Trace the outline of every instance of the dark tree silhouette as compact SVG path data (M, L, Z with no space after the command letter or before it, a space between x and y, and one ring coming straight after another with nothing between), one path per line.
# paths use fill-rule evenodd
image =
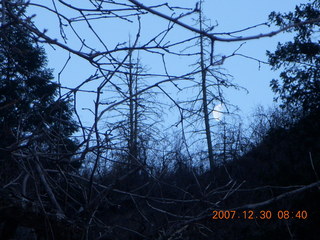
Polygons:
M11 153L18 150L32 148L37 148L37 151L47 155L47 159L59 161L66 157L65 154L72 153L75 148L75 144L70 138L71 134L75 132L76 126L72 119L72 111L68 102L61 98L57 100L58 90L58 84L52 82L53 77L51 69L46 68L47 61L44 50L38 45L28 30L13 21L12 23L0 29L0 97L0 136L2 140L0 144L1 165L6 164L10 157Z
M58 94L59 84L52 82L53 75L51 70L46 67L47 62L45 53L42 47L38 45L33 35L17 21L6 16L6 24L1 25L0 32L0 151L0 188L5 191L0 194L1 203L0 222L4 221L4 227L0 234L0 239L8 239L14 236L17 227L25 217L16 214L5 202L9 192L15 196L18 192L21 198L38 199L45 194L58 213L63 214L59 201L49 183L48 175L44 173L44 169L58 170L67 169L71 167L79 167L78 163L72 163L72 156L77 147L76 142L70 137L77 129L76 125L72 119L72 112L69 100ZM23 14L23 9L15 8L10 11ZM22 203L21 213L27 209ZM59 178L55 176L50 176L50 180ZM29 224L35 219L34 217Z
M277 93L280 98L283 102L283 107L291 107L300 109L306 112L317 109L319 109L320 97L320 67L320 48L319 41L316 36L319 31L320 24L317 22L306 25L298 25L302 22L309 21L320 16L320 1L316 0L311 3L301 5L296 7L295 11L285 14L281 14L273 12L270 16L271 21L278 26L284 27L290 24L299 24L294 28L286 31L295 31L296 34L293 40L283 44L279 43L277 49L274 53L268 52L269 62L275 71L279 69L283 70L280 75L281 80L272 80L271 85L274 92Z

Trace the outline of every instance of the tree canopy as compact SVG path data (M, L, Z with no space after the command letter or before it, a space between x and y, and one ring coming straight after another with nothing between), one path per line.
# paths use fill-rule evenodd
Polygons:
M286 31L295 33L294 39L285 43L278 43L277 50L273 53L268 50L269 62L275 71L281 69L280 79L275 79L271 81L271 86L273 90L283 102L282 106L296 108L308 112L319 109L320 103L320 42L317 37L320 25L319 22L312 23L305 25L299 23L310 21L320 16L320 0L314 2L297 6L294 12L283 14L273 12L269 17L272 22L278 26L285 27L291 24L298 24L293 28Z
M0 137L2 140L0 144L0 151L1 165L3 166L9 163L13 153L30 155L37 154L43 158L45 156L47 160L59 162L62 157L67 158L66 154L74 152L76 145L71 136L77 129L76 125L72 118L72 110L68 99L64 99L58 95L58 91L59 85L53 81L53 77L52 70L46 67L47 61L44 50L28 30L13 20L8 19L8 24L1 27L0 33ZM2 167L4 171L9 170Z

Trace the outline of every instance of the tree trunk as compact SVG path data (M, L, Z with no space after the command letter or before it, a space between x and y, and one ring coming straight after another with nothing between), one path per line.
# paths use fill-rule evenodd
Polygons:
M209 119L208 103L207 98L207 90L206 75L207 69L205 65L204 52L204 48L203 37L204 36L200 35L200 65L201 69L202 85L202 98L203 110L205 125L206 138L207 144L209 161L210 165L210 170L213 171L214 166L214 162L213 149L211 137L211 131ZM201 9L202 4L200 0L199 22L200 24L200 29L202 32L202 20L203 22L202 15L202 7Z

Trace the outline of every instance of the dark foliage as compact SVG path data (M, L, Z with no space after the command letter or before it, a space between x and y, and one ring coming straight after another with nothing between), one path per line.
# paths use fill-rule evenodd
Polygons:
M0 234L0 239L11 239L19 226L33 226L37 231L36 226L42 226L42 231L46 233L46 218L50 215L44 213L55 212L48 185L53 182L56 189L54 193L58 202L67 203L67 199L59 184L63 185L65 181L57 173L48 175L50 171L57 172L63 170L71 172L80 166L78 162L71 162L78 144L70 137L77 129L76 125L72 118L72 112L70 101L58 95L59 85L53 82L53 76L52 71L46 67L47 62L44 50L38 45L37 41L27 29L15 19L8 16L6 18L7 24L3 24L0 29L0 157L0 225L3 221L3 228ZM24 9L18 7L10 10L18 15L23 13ZM69 210L65 203L65 211ZM69 194L73 194L71 189Z
M186 227L179 233L171 235L179 239L289 239L317 239L318 227L320 216L317 211L320 194L318 188L312 188L299 194L295 194L256 208L247 208L246 204L254 204L268 200L319 180L320 168L320 137L319 112L314 112L284 125L284 120L279 121L279 127L274 123L262 140L247 153L235 160L215 169L214 173L210 172L198 174L196 170L186 164L186 160L181 162L182 157L177 155L175 167L164 174L160 174L154 177L148 176L131 175L125 179L118 179L113 186L117 191L110 191L104 196L108 199L99 210L99 219L113 227L100 239L121 239L125 238L136 239L167 239L166 236L159 236L159 229L166 229L168 233L172 229L180 229L179 224ZM213 220L210 217L211 210L229 209L235 209L239 212L251 210L256 212L269 210L273 212L273 219L253 219ZM297 219L277 219L277 211L286 211L292 211L307 210L308 216L307 220ZM98 181L104 183L115 181L115 176L107 175ZM243 183L240 188L235 191L230 190L235 183ZM203 212L207 213L207 217L196 218ZM131 194L122 194L131 190ZM134 229L137 233L126 230ZM97 228L96 233L102 230ZM188 216L194 217L188 220Z
M320 71L320 60L319 56L320 50L320 43L317 38L317 34L319 31L319 23L313 23L315 24L301 25L287 31L295 31L296 35L292 41L283 44L279 43L276 51L272 53L268 51L269 61L274 70L280 69L283 70L280 75L281 81L275 79L271 81L272 90L278 95L283 102L283 107L291 107L304 110L306 113L315 109L319 109L320 103ZM291 12L287 14L281 14L273 12L270 16L271 21L278 26L283 27L291 23L299 23L303 21L311 20L319 17L320 13L320 2L316 0L312 3L306 4L296 7L295 12Z
M260 143L242 157L228 164L227 168L234 179L241 181L247 181L243 187L248 190L238 192L226 202L226 207L242 205L259 202L269 199L302 186L307 185L319 180L320 168L320 125L318 120L320 117L320 111L315 111L302 118L289 128L276 127L270 128ZM317 209L318 202L320 201L320 194L319 189L312 189L308 191L270 204L255 210L270 210L274 211L283 210L295 211L300 210L307 210L309 215L307 221L297 220L290 220L286 222L282 220L264 221L259 221L259 228L249 221L236 225L233 231L240 230L248 226L244 239L268 239L273 238L280 239L281 236L286 239L292 233L296 239L317 239L314 235L318 230L317 224L319 224L320 218Z
M0 29L0 124L0 137L2 140L0 144L1 165L10 175L9 165L13 163L11 154L20 150L34 149L47 159L58 162L64 158L70 158L76 148L74 141L70 138L71 134L77 129L72 117L72 113L69 102L62 99L57 100L58 85L52 81L53 78L52 71L46 67L46 57L43 49L37 45L36 41L24 27L16 23L12 23Z

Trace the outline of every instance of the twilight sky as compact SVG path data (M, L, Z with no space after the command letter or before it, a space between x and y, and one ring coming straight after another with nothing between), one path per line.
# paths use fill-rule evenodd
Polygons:
M236 56L225 60L223 67L225 72L233 76L232 81L236 84L247 89L249 93L243 90L229 90L224 91L226 99L232 104L238 106L240 110L238 113L245 120L251 114L253 109L258 105L271 106L273 103L273 94L270 89L269 84L270 80L277 77L278 73L273 72L268 65L261 64L259 67L258 62L241 56ZM310 2L306 0L270 0L266 1L244 0L207 0L204 4L204 14L212 25L219 24L214 28L213 32L226 32L235 31L266 22L271 11L281 12L285 12L294 10L295 5ZM83 60L72 55L65 70L59 75L60 72L69 56L68 53L52 47L46 46L46 50L48 55L48 67L55 69L55 75L57 80L60 75L62 83L69 87L73 87L91 75L94 71L93 67ZM232 43L217 43L215 46L215 54L222 56L230 54L242 45L238 52L240 54L261 60L266 61L266 50L274 51L278 41L283 42L291 39L291 35L286 33L270 38ZM103 22L97 22L94 27L99 31L104 41L113 46L120 42L128 41L128 38L134 36L136 33L137 26L133 24L126 25L126 22L120 22L116 20L108 20L108 26ZM48 29L48 35L54 36L58 38L59 34L57 22L57 17L35 7L31 7L29 11L38 15L34 20L39 29ZM158 31L167 23L155 15L142 19L142 25L143 33L151 34ZM88 119L88 110L80 110L83 108L92 108L93 97L92 99L89 94L79 94L78 108L81 115ZM189 62L178 62L168 59L168 71L186 72ZM141 54L143 64L154 72L158 72L155 56ZM241 33L242 36L247 36L256 35L260 33L267 33L275 29L263 26ZM197 1L193 0L184 1L178 0L169 0L168 3L174 6L179 6L194 7ZM87 28L79 25L77 29L82 36L87 36L86 41L96 45L94 38ZM176 30L171 37L171 39L178 39L185 34L191 34L186 31L176 26ZM70 29L66 28L69 43L74 45L80 47ZM153 0L140 0L143 4L148 5L159 4L159 1ZM63 13L67 15L74 14L60 8ZM86 89L94 89L94 85L87 84ZM190 23L190 19L186 19L186 23ZM38 0L30 2L43 2Z
M306 0L274 0L264 1L242 0L226 0L222 1L216 0L211 0L205 2L205 15L209 18L217 21L219 25L216 28L215 32L227 32L241 29L261 23L266 22L268 16L272 11L279 12L286 12L294 10L295 6L304 3L310 2ZM277 77L280 72L273 72L268 65L261 64L260 70L258 62L240 57L235 57L225 62L224 66L234 78L234 81L248 90L248 94L244 91L232 91L227 94L227 98L232 103L238 105L244 116L250 115L255 106L259 104L266 106L272 106L274 95L269 86L270 80ZM239 53L265 61L267 60L266 54L266 50L274 51L278 42L284 42L292 39L289 33L284 33L274 37L249 41L242 47ZM239 43L231 44L229 43L220 44L216 51L224 55L233 51L241 44ZM251 35L268 32L272 29L265 27L261 27L244 34Z

